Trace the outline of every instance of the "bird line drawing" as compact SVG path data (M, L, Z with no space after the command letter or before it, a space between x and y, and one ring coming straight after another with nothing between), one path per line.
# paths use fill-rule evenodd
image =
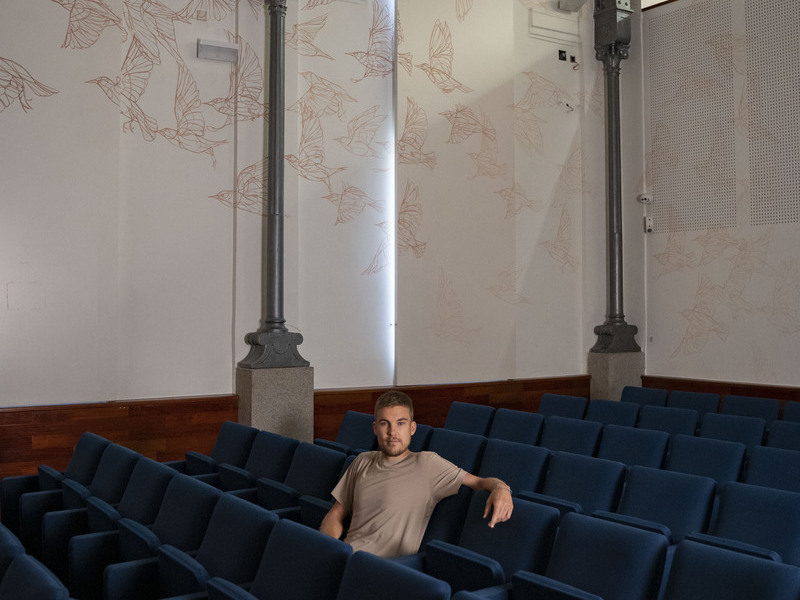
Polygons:
M386 119L388 115L376 114L379 106L375 105L352 118L347 125L347 135L335 138L345 149L355 155L365 157L378 157L382 153L375 147L376 143L385 149L389 142L373 142L378 129Z
M466 16L471 9L473 5L473 0L455 0L457 17L460 22L463 22Z
M699 261L699 266L705 266L721 257L725 251L731 248L741 248L744 241L740 238L734 238L728 229L709 229L707 232L692 239L702 247L702 252Z
M308 21L294 24L291 32L287 31L285 34L285 42L286 46L294 49L301 55L309 57L319 57L334 60L334 58L325 52L314 43L316 36L324 27L328 16L327 13Z
M233 190L223 190L211 197L225 205L257 215L263 215L264 211L263 206L264 192L268 179L267 171L268 156L244 168L236 174Z
M769 322L779 331L790 334L800 332L800 273L797 262L793 256L781 262L776 270L776 279L772 292L770 304L760 307L761 311Z
M528 79L530 83L522 97L515 105L535 111L539 109L555 107L573 103L574 101L571 95L555 83L547 78L533 71L523 73Z
M322 6L327 6L338 0L308 0L301 10L308 10Z
M417 258L421 258L425 251L427 243L417 238L417 232L421 224L423 212L419 197L418 185L407 179L402 199L399 206L397 220L397 245L399 255L411 250Z
M238 36L226 30L228 41L238 45L238 59L236 64L231 66L228 95L224 97L215 98L205 103L227 118L222 125L209 127L209 131L216 131L230 125L236 118L240 121L253 121L267 116L267 106L263 99L264 82L263 70L258 57L252 47L242 36Z
M471 345L471 336L480 329L466 327L463 307L457 296L452 280L446 274L444 268L441 268L439 278L435 310L435 321L432 326L433 332L436 336L446 340L456 342L466 345Z
M584 173L582 166L585 154L579 143L573 142L571 149L566 162L562 164L553 191L551 202L551 206L564 206L569 199L579 195L584 191L588 191L590 187L583 177Z
M506 210L505 219L515 218L525 207L537 213L542 207L540 202L534 199L528 198L526 192L522 186L515 180L510 188L505 188L495 192L497 194L506 201Z
M127 36L121 20L103 0L51 0L61 6L69 12L67 30L61 48L86 49L95 44L106 27L113 26L119 27L123 34Z
M176 119L176 129L168 128L160 129L156 132L178 148L194 153L207 154L212 158L212 166L216 167L216 159L213 148L228 142L228 140L211 140L206 137L206 126L204 117L201 109L202 105L197 84L190 71L184 64L180 64L176 88L174 107L174 112Z
M708 342L712 333L724 342L727 337L729 327L715 318L716 306L715 296L716 288L707 274L701 273L699 279L694 304L691 308L680 311L681 315L689 322L679 345L672 354L673 356L694 354L703 350Z
M390 231L391 223L386 221L375 224L384 233L378 248L373 257L370 263L361 273L363 275L369 275L377 273L383 270L389 263L390 258L388 253L390 237Z
M572 246L572 221L571 214L567 208L562 208L557 233L555 238L551 240L546 240L541 243L546 249L550 257L561 266L562 272L568 268L574 272L578 266L578 258L571 254Z
M248 2L257 20L263 13L265 8L265 3L261 0L248 0Z
M755 272L773 275L772 267L767 263L766 257L774 230L770 228L765 230L752 240L744 240L738 249L737 253L730 259L733 265L726 282L719 288L719 298L731 307L734 319L738 317L739 311L752 312L752 303L745 299L745 293Z
M443 23L437 19L433 27L429 42L429 62L415 65L426 73L431 82L444 93L450 93L456 90L466 93L474 91L452 76L454 53L451 33L446 21Z
M25 113L32 109L30 102L33 98L32 94L39 97L46 97L58 93L56 89L49 87L38 80L24 67L20 63L8 58L0 57L0 113L17 100Z
M306 112L313 117L320 118L327 115L336 115L341 119L344 114L344 102L358 102L355 98L349 95L341 86L310 71L300 73L308 87L295 103L286 109L302 114Z
M686 233L674 232L668 234L666 246L662 253L658 253L653 255L657 262L665 268L654 278L658 279L664 275L680 271L687 268L691 268L696 265L695 258L695 252L686 252Z
M421 164L432 170L436 165L437 161L435 152L424 152L423 148L428 135L428 122L426 113L413 98L407 96L406 116L403 131L396 143L396 159L399 164Z
M332 192L322 198L329 200L337 209L337 216L334 225L346 223L351 221L361 214L364 210L368 206L379 212L383 209L383 203L370 197L361 189L343 181L342 184L342 191L337 193Z
M298 171L298 175L309 181L324 183L330 194L332 190L330 177L346 169L346 167L331 168L322 163L325 159L323 131L319 117L315 116L308 108L304 108L301 113L301 134L299 142L297 155L292 154L286 155L287 162Z
M379 0L373 0L373 17L369 33L368 50L348 52L346 54L356 59L365 68L363 76L352 81L358 82L369 77L384 77L391 74L394 68L394 37L393 16L387 7L383 6Z
M519 278L524 272L525 268L512 265L499 273L497 273L496 282L487 288L492 295L506 303L514 305L523 304L530 304L530 301L523 295L518 292L518 282Z
M175 29L175 21L189 23L188 19L155 0L124 0L123 5L123 12L124 20L128 30L132 33L133 42L137 42L144 54L155 64L161 64L160 46L164 48L174 57L178 64L182 64L184 61L178 50Z
M156 119L146 114L139 104L139 100L147 86L154 64L151 58L146 54L138 41L134 38L130 44L119 75L113 80L106 76L101 76L86 82L95 84L102 90L106 97L120 108L120 112L127 120L122 123L122 132L131 131L137 126L145 141L153 141L156 137L158 126Z
M447 143L453 144L457 144L464 141L474 134L484 133L490 128L471 108L462 104L456 104L455 110L440 112L451 124L451 131Z
M403 30L399 12L399 6L396 2L395 9L395 36L397 49L396 56L397 64L404 68L408 75L412 75L413 71L413 54L410 52L400 52L399 49L400 45L404 40L404 32Z
M504 176L507 169L507 165L498 162L499 152L496 130L491 125L487 116L486 121L486 125L481 134L481 142L479 152L467 152L468 156L475 162L476 168L476 172L469 178L484 177L495 178Z
M236 6L236 0L190 0L186 6L178 12L182 18L189 19L198 20L203 17L211 19L215 21L220 21L235 10Z

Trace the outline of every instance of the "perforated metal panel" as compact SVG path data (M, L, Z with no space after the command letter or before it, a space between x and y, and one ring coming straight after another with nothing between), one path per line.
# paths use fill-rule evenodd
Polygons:
M737 224L737 194L736 171L732 47L719 42L731 29L730 0L708 0L665 12L647 11L645 44L648 57L649 117L650 126L647 182L656 199L650 210L656 233L732 227Z
M784 0L761 0L746 3L748 128L750 165L751 225L800 223L800 11L795 3Z

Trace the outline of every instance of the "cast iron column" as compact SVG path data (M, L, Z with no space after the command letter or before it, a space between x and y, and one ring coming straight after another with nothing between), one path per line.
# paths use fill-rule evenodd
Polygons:
M264 201L262 236L262 302L261 325L257 331L246 335L245 340L251 347L247 356L239 363L240 367L253 368L306 367L310 363L301 357L297 348L303 339L301 334L286 330L284 314L284 178L285 64L284 43L286 0L266 0L270 17L269 39L270 55L268 97L269 106L267 186Z
M606 123L607 203L607 312L605 322L594 329L598 339L590 351L608 353L641 351L634 337L639 328L625 322L623 303L621 179L619 76L621 61L627 58L631 36L630 15L630 0L595 0L595 47L597 60L602 61L605 75Z

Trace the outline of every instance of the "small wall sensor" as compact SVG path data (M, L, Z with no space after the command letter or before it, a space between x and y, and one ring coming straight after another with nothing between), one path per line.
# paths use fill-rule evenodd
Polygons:
M653 203L653 198L652 194L644 193L645 194L640 194L637 199L641 204L645 204L645 205Z

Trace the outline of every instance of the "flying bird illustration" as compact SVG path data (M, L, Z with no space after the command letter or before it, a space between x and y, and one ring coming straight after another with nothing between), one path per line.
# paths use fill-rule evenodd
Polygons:
M242 169L236 176L233 190L223 190L211 197L226 205L258 215L263 215L264 188L267 182L267 171L268 157L265 158Z
M216 131L230 124L236 119L240 121L251 121L264 117L268 109L262 99L264 86L263 71L257 55L248 42L243 38L228 31L227 35L229 42L238 44L238 57L237 64L231 66L229 89L227 96L213 99L205 103L227 117L222 125L214 127L209 127L209 130Z
M393 72L394 57L393 30L392 16L387 7L383 6L379 0L373 0L373 19L369 34L368 46L366 51L346 52L364 66L365 70L362 77L353 81L357 82L369 77L385 77Z
M402 134L396 142L396 159L398 163L411 164L422 164L431 169L435 167L437 160L434 152L422 152L428 133L428 123L426 114L411 97L407 97L407 108L404 128Z
M652 255L664 268L656 277L657 279L664 275L687 268L695 266L695 254L692 252L687 252L685 248L685 233L673 232L668 234L667 244L663 252Z
M352 118L348 124L348 135L335 138L342 146L355 155L367 157L368 156L376 157L380 155L379 151L374 147L373 142L377 130L385 120L387 116L376 114L379 105L375 105Z
M99 86L109 100L120 107L120 113L128 119L122 125L123 132L133 131L134 125L138 127L145 141L151 141L155 139L158 127L156 120L145 113L139 105L139 100L146 88L153 68L153 62L146 54L135 38L131 42L119 75L113 80L106 76L102 76L88 81Z
M463 307L457 296L456 291L451 280L441 268L439 280L439 290L437 295L435 311L436 322L432 326L435 335L444 339L467 345L471 344L471 336L479 329L466 327Z
M82 49L90 47L97 41L106 27L117 26L127 35L122 25L121 20L103 0L52 0L69 11L69 17L67 31L61 48Z
M534 211L540 210L541 206L539 202L528 198L526 192L521 185L514 181L512 187L503 189L496 192L499 195L506 201L506 210L505 219L513 218L521 212L523 208L528 208Z
M215 147L227 143L228 140L211 140L206 137L206 126L204 117L201 110L202 106L196 81L187 67L181 63L179 68L174 107L174 112L176 119L176 129L166 128L160 129L156 132L174 145L181 149L200 154L207 154L211 157L213 166L216 167Z
M126 26L140 46L143 53L155 64L160 64L161 59L159 46L165 48L176 60L179 64L184 62L178 50L175 31L175 21L187 23L190 21L156 0L123 0L123 13Z
M454 53L451 34L448 25L437 19L432 31L429 42L429 62L415 65L426 73L431 81L444 93L451 93L456 89L467 94L473 90L452 77L452 72Z
M781 262L776 273L777 278L772 292L771 303L761 308L768 321L781 332L788 333L795 333L800 331L800 272L796 261L793 257Z
M497 137L494 129L487 125L481 136L481 143L479 152L475 153L471 152L467 154L474 160L476 167L476 172L470 177L473 178L480 176L489 177L498 177L505 174L507 165L498 163L498 154L499 154Z
M387 221L383 221L375 225L382 230L383 235L376 251L370 263L361 273L363 275L375 274L383 270L389 263L390 258L389 253L390 231L391 223Z
M455 0L456 4L456 12L458 20L463 22L466 16L471 9L473 5L473 0Z
M486 128L484 124L473 109L461 104L456 104L455 110L439 113L447 118L451 125L451 130L448 142L453 144L460 143L467 139L474 134L483 133Z
M183 18L188 19L197 19L202 15L215 21L220 21L235 10L236 0L190 0L188 4L177 13Z
M301 133L297 155L290 154L286 156L287 162L298 171L300 176L310 181L324 183L330 193L332 189L330 179L333 175L346 169L346 167L333 168L322 164L325 159L323 143L324 142L322 126L319 118L306 109L301 113Z
M728 326L715 318L716 303L715 298L717 287L706 274L701 273L693 307L689 309L682 310L681 314L688 322L687 328L678 346L672 354L673 358L679 354L688 355L701 351L709 341L710 334L715 333L722 341L726 339L728 332Z
M307 110L312 116L319 118L328 115L336 115L340 118L344 115L344 102L358 102L339 85L312 72L308 71L301 73L308 87L299 99L287 109L302 113Z
M332 192L323 198L330 201L337 209L337 217L334 224L337 225L351 221L363 212L364 208L368 206L379 212L382 208L382 203L368 196L362 189L342 181L342 191L339 193Z
M309 21L295 24L291 32L285 32L285 45L294 49L301 55L311 57L319 57L334 60L333 57L314 44L315 38L325 25L328 14L324 14Z
M10 59L0 57L0 112L9 107L15 100L19 101L20 105L25 112L31 110L30 101L32 97L30 93L40 97L45 97L55 94L56 90L45 85L39 81L22 65Z
M568 267L574 271L577 269L579 259L571 254L572 245L571 234L572 226L571 215L565 207L561 213L557 234L555 238L551 240L546 240L540 243L546 248L548 253L552 259L561 265L562 271Z
M524 74L530 81L529 85L522 97L514 106L535 111L542 108L550 108L574 102L571 95L551 80L535 72L525 72Z
M526 297L517 291L519 277L524 272L524 268L512 266L498 273L496 283L488 287L488 291L497 298L509 304L525 304L530 302Z
M421 258L425 251L427 243L417 239L417 231L420 227L423 212L419 197L419 189L411 180L407 180L397 217L397 243L398 251L401 255L410 249L417 258Z

